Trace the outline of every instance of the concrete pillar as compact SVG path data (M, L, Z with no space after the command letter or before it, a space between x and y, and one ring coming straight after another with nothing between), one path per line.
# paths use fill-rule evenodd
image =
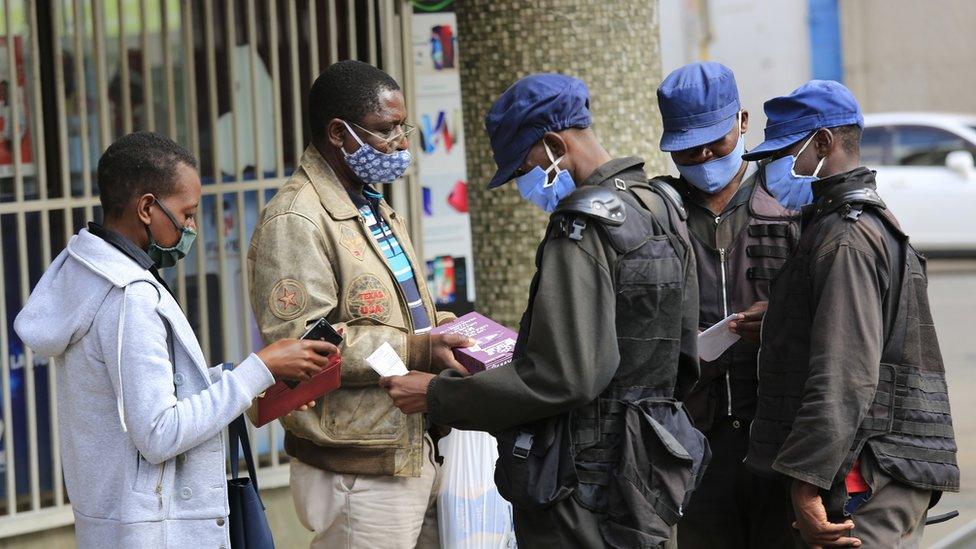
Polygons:
M474 250L478 310L505 324L515 327L526 304L530 280L535 271L534 255L545 228L547 216L520 196L514 183L489 192L484 188L496 169L484 128L484 116L494 100L517 79L533 72L558 72L580 78L590 87L593 128L612 156L640 155L646 159L648 175L664 173L664 156L657 150L661 127L655 92L661 78L657 0L541 0L529 3L518 0L464 0L456 4L470 211Z

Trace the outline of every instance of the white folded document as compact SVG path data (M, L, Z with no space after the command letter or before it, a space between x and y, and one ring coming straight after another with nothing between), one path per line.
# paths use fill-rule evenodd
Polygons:
M406 375L408 371L400 357L388 342L385 342L370 355L366 359L367 362L374 371L382 377L393 376Z
M740 339L739 335L734 333L729 330L729 323L737 317L738 313L733 313L700 334L698 338L698 345L699 357L705 361L713 361L720 357L723 352Z

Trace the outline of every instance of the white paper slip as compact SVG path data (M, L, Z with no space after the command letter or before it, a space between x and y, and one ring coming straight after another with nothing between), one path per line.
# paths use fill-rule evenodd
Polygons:
M702 360L709 361L715 360L727 349L738 340L741 339L739 335L734 333L729 330L729 323L737 317L738 313L733 313L727 317L701 333L698 338L698 345L699 355Z
M366 359L367 362L374 371L381 376L393 376L406 375L408 371L400 357L388 342L385 342L370 355Z

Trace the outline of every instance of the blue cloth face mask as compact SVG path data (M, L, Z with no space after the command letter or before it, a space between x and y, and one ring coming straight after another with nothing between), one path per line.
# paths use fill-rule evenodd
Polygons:
M520 194L525 198L547 213L552 213L562 198L570 194L576 187L570 173L566 170L559 169L558 164L564 157L554 158L552 153L547 144L543 142L547 154L551 162L550 167L544 170L539 166L535 166L532 170L516 179ZM549 181L549 172L555 170L553 181Z
M812 141L817 132L813 133L795 156L788 155L770 162L764 167L766 185L771 194L773 194L781 205L792 210L798 210L802 207L813 202L813 196L812 183L818 179L817 175L827 157L821 158L812 175L808 176L803 176L795 174L795 163L798 157Z
M411 154L409 150L397 150L391 153L382 153L370 145L363 142L349 124L343 121L349 131L360 145L358 150L350 154L342 149L346 161L353 173L362 181L367 184L377 184L393 182L402 176L411 163Z
M741 134L741 110L737 117L739 131L737 143L733 151L724 156L712 159L698 165L676 165L681 176L694 186L704 192L710 194L714 194L727 186L735 176L741 168L743 161L741 157L744 152L744 141Z

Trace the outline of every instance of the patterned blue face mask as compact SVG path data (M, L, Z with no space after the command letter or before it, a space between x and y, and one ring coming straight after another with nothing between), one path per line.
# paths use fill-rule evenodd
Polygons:
M342 149L346 161L353 173L362 181L367 184L374 184L389 183L401 178L411 163L411 154L409 150L397 150L387 154L379 151L370 145L363 142L349 124L343 121L348 130L360 145L359 149L351 154Z
M812 141L816 131L794 156L788 155L770 162L764 168L767 188L776 198L781 205L792 210L798 210L802 207L813 202L813 196L812 183L818 179L818 174L826 158L820 160L811 176L802 176L795 173L795 163L798 157Z
M552 153L547 144L543 143L547 154L551 162L550 167L544 170L539 166L534 167L527 173L517 178L516 181L521 195L547 213L552 213L561 199L570 194L576 187L571 175L567 170L560 170L557 165L564 157L554 158ZM555 170L553 181L549 181L549 172Z

